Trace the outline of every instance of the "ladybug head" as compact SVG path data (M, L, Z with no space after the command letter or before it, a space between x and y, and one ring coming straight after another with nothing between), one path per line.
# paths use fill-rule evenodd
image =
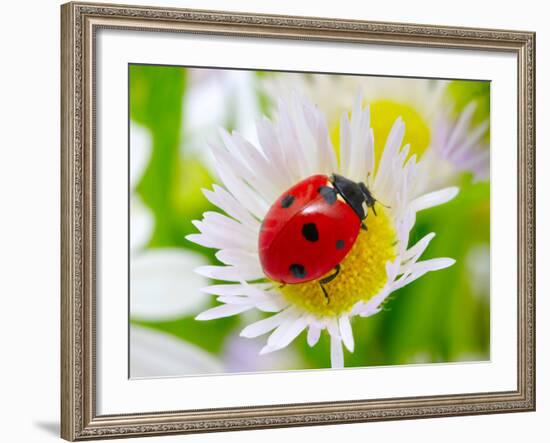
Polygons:
M331 177L331 181L335 189L343 198L349 206L353 209L362 222L366 218L367 214L368 208L373 208L373 212L376 214L374 207L376 200L371 193L365 184L361 182L355 182L345 177L334 173Z

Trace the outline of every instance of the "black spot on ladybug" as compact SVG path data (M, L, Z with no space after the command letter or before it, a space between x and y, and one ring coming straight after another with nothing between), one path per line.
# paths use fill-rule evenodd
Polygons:
M281 204L282 208L286 208L290 207L293 203L295 199L295 197L291 195L287 195L282 199Z
M304 266L300 264L291 264L289 268L290 271L295 278L301 278L299 279L305 278L306 274L306 271Z
M344 248L345 244L344 240L340 240L342 239L336 241L336 247L337 249L341 249Z
M319 234L316 226L315 223L307 223L303 225L302 230L302 234L306 240L311 241L309 242L314 242L318 241L319 237Z
M323 186L318 189L318 191L323 197L328 204L332 205L336 202L337 198L337 194L334 188L332 188L327 186Z

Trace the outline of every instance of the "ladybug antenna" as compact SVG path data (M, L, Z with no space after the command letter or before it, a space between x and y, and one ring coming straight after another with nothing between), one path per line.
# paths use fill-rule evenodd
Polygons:
M367 186L363 183L359 183L359 186L364 196L366 205L370 208L372 208L374 214L377 215L375 207L376 202L377 203L386 208L390 208L390 207L384 204L374 197L373 195ZM368 180L368 175L367 178Z

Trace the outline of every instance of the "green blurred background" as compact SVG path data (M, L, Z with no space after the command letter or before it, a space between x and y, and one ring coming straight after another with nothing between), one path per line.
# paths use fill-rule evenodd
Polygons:
M474 183L468 173L458 177L461 192L452 202L420 213L410 239L411 244L431 231L438 234L422 258L451 257L457 260L455 265L443 271L430 273L393 294L381 313L369 318L352 319L356 346L354 353L345 352L345 366L389 365L434 362L476 361L489 359L490 331L489 287L490 183ZM204 211L216 210L203 196L201 188L209 188L217 181L208 161L206 140L216 136L214 125L223 126L229 130L242 128L243 122L238 121L242 101L237 94L214 102L225 109L211 109L218 121L203 124L202 128L188 128L187 121L192 120L194 109L201 106L200 100L192 106L187 105L195 90L213 82L212 94L222 94L224 89L234 87L224 79L224 72L176 67L132 65L130 69L130 117L132 122L145 128L150 132L151 147L150 158L134 191L154 217L154 228L145 249L173 247L183 249L200 256L206 264L219 264L214 257L215 250L204 248L186 240L184 236L197 231L190 221L201 218ZM238 333L251 319L240 316L204 322L194 320L195 311L175 318L131 318L131 324L168 334L205 351L221 361L232 358L233 362L225 366L227 371L254 370L256 366L247 364L243 359L258 358L244 351L239 356L238 343L251 339L238 338ZM300 335L274 369L301 369L330 367L329 337L324 333L318 345L313 348L307 346L304 333ZM472 99L480 102L475 118L478 122L488 116L489 84L462 81L450 83L446 95L457 113ZM276 77L284 82L284 73L249 72L245 83L235 88L248 88L247 100L254 105L257 113L272 115L273 103L263 86L267 77ZM201 297L209 307L216 305L214 297L195 290L191 293L182 293L180 297ZM258 371L271 369L258 364ZM189 273L192 269L182 269L182 273Z

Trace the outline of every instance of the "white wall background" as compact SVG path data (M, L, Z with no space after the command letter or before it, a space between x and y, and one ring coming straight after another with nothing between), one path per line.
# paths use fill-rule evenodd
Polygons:
M29 0L3 4L0 34L0 306L4 306L0 313L0 410L2 414L2 441L17 442L57 441L59 416L59 89L59 0ZM537 32L538 185L538 248L537 261L539 265L537 332L538 412L532 413L377 423L186 436L162 437L140 441L159 441L214 442L222 439L226 442L277 442L282 440L353 441L461 442L466 441L545 441L550 415L550 383L546 375L550 372L550 322L544 320L550 309L550 288L545 279L545 267L550 266L550 253L543 247L549 244L550 207L544 191L550 188L550 174L544 174L544 167L550 163L550 132L546 121L550 116L549 56L550 32L547 23L549 16L544 3L535 0L482 2L471 0L450 3L422 0L411 1L403 0L359 2L351 0L309 2L305 0L264 0L260 3L241 0L126 0L132 3L195 8L334 17L374 20L531 30Z

